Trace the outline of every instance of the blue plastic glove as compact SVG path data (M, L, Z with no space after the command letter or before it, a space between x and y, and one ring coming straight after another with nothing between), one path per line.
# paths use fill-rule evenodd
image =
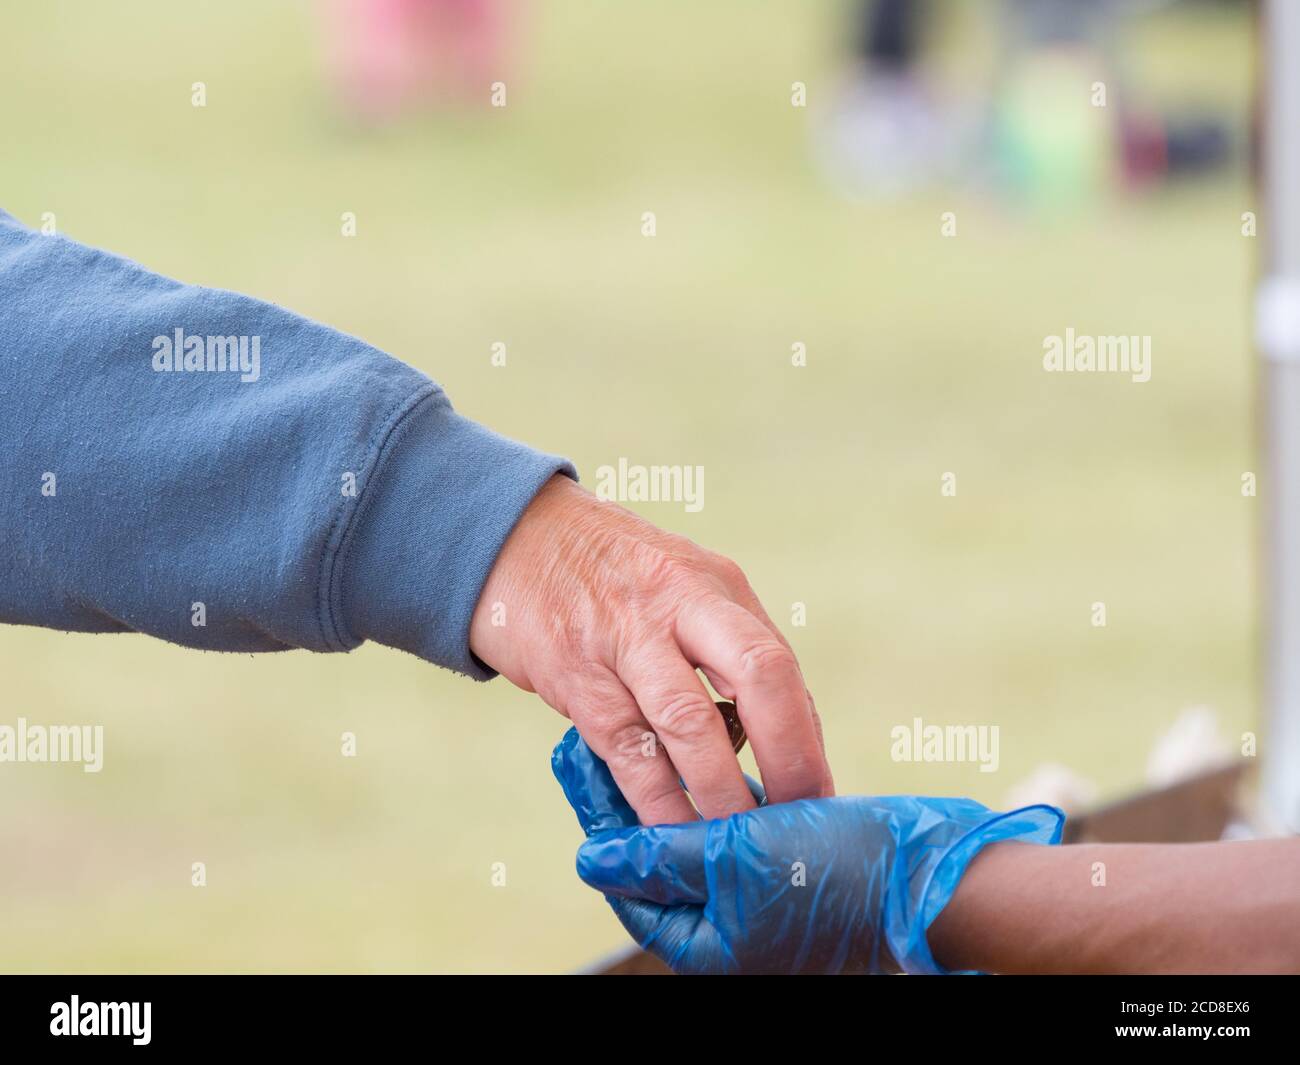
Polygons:
M968 864L985 845L1006 840L1045 844L1059 843L1065 815L1051 806L1032 806L1003 815L970 800L910 797L836 797L765 806L720 820L641 828L604 764L571 728L553 752L552 767L588 838L578 851L577 874L589 885L601 891L632 938L679 973L874 972L942 973L925 940L928 928L952 896Z

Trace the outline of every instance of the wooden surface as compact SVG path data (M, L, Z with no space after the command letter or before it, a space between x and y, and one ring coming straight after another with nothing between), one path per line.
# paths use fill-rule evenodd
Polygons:
M1240 814L1239 794L1245 773L1243 763L1238 763L1195 776L1165 789L1140 794L1067 821L1063 842L1147 842L1170 843L1210 841L1220 839L1229 823Z

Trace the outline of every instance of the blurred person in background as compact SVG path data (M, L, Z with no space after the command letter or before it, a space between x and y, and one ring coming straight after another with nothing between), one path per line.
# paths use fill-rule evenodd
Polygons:
M331 77L345 111L366 124L381 124L422 105L486 103L492 82L506 80L510 66L509 43L519 15L519 5L502 0L329 0L321 6Z
M1217 168L1229 158L1231 146L1224 119L1214 114L1166 114L1145 101L1126 75L1119 25L1170 0L1002 0L999 6L997 66L986 101L978 102L944 94L926 48L942 8L924 0L867 0L854 8L852 73L819 131L820 153L833 181L850 196L897 196L921 184L949 181L959 174L974 173L1019 205L1057 210L1094 199L1112 185L1132 188ZM1089 98L1090 108L1078 107L1081 93Z

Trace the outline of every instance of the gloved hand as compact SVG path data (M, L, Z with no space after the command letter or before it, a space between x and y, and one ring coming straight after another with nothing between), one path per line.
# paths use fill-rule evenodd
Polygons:
M552 767L588 838L577 854L578 875L603 893L632 938L679 973L786 973L943 972L928 949L926 931L951 897L967 866L983 846L1000 841L1059 843L1065 815L1051 806L1032 806L1003 815L970 800L900 796L809 799L758 808L718 820L641 828L605 766L571 728L553 752Z

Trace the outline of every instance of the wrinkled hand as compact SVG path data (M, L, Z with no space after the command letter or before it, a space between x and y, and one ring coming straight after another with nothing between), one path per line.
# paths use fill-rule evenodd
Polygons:
M602 502L565 477L556 477L539 493L509 537L488 578L471 623L470 646L476 656L522 689L533 691L570 720L608 767L644 824L683 822L699 817L680 783L684 781L704 817L723 816L755 806L723 723L697 671L698 666L721 697L735 701L769 795L775 802L834 794L816 712L791 648L763 610L738 565L683 538L664 532L613 503Z
M603 893L632 938L680 973L817 973L942 972L927 946L926 931L951 897L971 860L986 845L1005 840L1058 843L1065 816L1053 807L1033 806L1008 814L995 814L972 800L907 797L838 797L765 806L721 820L640 828L606 768L572 729L553 753L552 766L589 839L578 849L578 876Z

